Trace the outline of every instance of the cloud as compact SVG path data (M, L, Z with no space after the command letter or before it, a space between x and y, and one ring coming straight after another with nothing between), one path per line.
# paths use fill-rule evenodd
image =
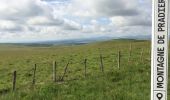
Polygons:
M16 31L21 31L22 29L22 27L16 23L13 22L9 20L0 20L0 28L1 32L4 31L11 31L9 32Z
M133 16L138 14L138 9L133 9L136 8L136 4L137 0L127 0L129 1L125 0L96 0L94 4L95 4L96 10L97 11L99 15L108 16Z
M49 16L50 8L46 6L44 2L42 2L39 0L17 0L17 2L14 0L1 0L0 3L0 14L1 12L0 17L2 19L11 19L15 20L18 19L18 20L29 17L36 16L44 15Z
M73 38L82 38L101 35L104 36L118 36L140 34L149 34L151 31L151 0L17 0L17 2L14 0L0 0L0 41L11 40L31 40L55 39L57 40Z
M145 27L150 26L151 26L151 18L149 17L144 17L140 16L136 17L138 16L133 17L129 17L115 16L117 17L112 17L109 19L113 22L111 24L114 26L121 26L119 27L126 26L147 26ZM140 17L140 21L139 19Z
M33 17L29 19L28 18L27 24L32 25L40 25L51 26L52 24L52 26L56 25L60 25L63 24L63 20L61 19L47 18L49 17L43 16L35 16L37 17Z
M73 0L73 1L72 5L71 3L69 7L70 13L71 11L74 15L81 16L110 16L108 17L115 16L134 16L139 14L138 9L136 9L137 5L137 1L139 0L127 0L129 1L125 0L86 0L85 3L81 3L84 1L80 0Z
M63 26L63 29L66 30L81 30L81 25L77 23L76 22L71 20L65 19L64 22L65 22Z
M121 26L124 25L133 26L137 25L138 26L151 26L151 0L86 0L86 1L84 4L82 0L73 0L73 2L72 3L67 5L68 6L62 6L60 7L56 6L55 12L57 16L59 14L64 15L77 16L81 19L87 18L91 18L93 21L93 18L107 17L107 18L111 19L112 23L116 24L118 21L118 24L122 24ZM65 9L64 13L63 10L63 9ZM113 22L115 21L116 23ZM116 25L118 26L120 25Z

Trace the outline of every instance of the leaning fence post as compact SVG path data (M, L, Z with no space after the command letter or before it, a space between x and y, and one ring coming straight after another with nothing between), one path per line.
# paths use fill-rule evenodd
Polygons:
M118 51L118 59L117 57L118 65L118 69L120 69L120 51Z
M32 83L34 86L35 82L35 78L36 70L37 65L35 63L34 66L33 79Z
M85 59L84 62L85 68L85 72L84 73L86 78L86 73L87 63L87 59Z
M60 80L61 81L63 81L68 68L69 63L69 61L65 67L63 75Z
M56 82L56 61L54 61L53 64L53 81Z
M16 76L17 72L15 70L13 73L13 91L15 91L16 87Z
M100 68L103 73L104 73L104 70L103 59L100 49L99 48L100 56Z

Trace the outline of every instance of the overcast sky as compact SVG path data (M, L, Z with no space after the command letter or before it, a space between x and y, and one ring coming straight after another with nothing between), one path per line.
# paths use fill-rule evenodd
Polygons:
M83 38L103 36L115 37L120 36L148 35L151 34L151 4L151 0L0 0L0 42L16 42L25 41L48 40L58 40L79 38Z

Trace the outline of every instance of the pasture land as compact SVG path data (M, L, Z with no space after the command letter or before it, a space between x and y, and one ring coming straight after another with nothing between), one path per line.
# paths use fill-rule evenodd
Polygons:
M150 98L150 41L134 40L114 40L110 41L100 42L80 45L46 46L29 46L9 44L0 44L0 100L149 100ZM12 91L12 79L13 71L17 71L16 80L16 87L15 91ZM56 82L54 82L53 63L56 60ZM64 72L65 74L63 80L59 80L63 75ZM69 61L69 63L65 73L65 65L66 66ZM36 65L36 71L35 76L34 73L35 63ZM34 75L35 80L35 84L32 84ZM170 93L169 91L168 96L170 99ZM86 66L85 63L85 58L86 59ZM168 90L170 90L170 86Z

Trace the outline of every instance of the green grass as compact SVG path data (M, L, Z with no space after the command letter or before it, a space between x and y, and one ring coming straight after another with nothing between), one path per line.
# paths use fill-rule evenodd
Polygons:
M73 46L65 46L33 47L10 45L8 44L4 45L0 45L0 100L150 100L150 57L149 53L150 47L150 41L120 40L114 40L112 41L100 42L83 45ZM52 67L53 61L57 61L57 78L61 77L64 71L64 68L68 61L72 62L68 65L68 70L63 82L58 82L54 83L52 80ZM17 88L15 92L12 92L12 73L15 69L17 72ZM99 49L100 48L103 56L104 68L104 75L100 69ZM36 81L35 87L32 84L33 70L35 62L37 64ZM117 60L118 50L122 51L121 52L121 60L120 69L117 68ZM84 77L84 62L83 64L85 58L87 58L87 78ZM132 55L129 62L128 62L130 43L132 44ZM144 50L142 60L140 58L142 48ZM170 97L170 94L167 95Z

